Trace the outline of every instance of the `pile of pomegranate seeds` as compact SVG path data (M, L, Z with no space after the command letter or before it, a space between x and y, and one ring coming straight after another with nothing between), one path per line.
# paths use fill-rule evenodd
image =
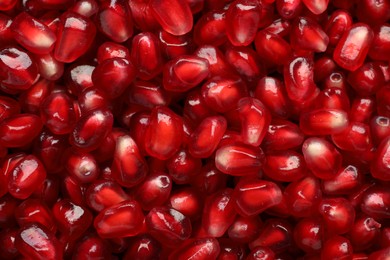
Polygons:
M215 259L300 260L369 260L390 259L390 0L33 0L0 0L0 259L128 259L211 260Z

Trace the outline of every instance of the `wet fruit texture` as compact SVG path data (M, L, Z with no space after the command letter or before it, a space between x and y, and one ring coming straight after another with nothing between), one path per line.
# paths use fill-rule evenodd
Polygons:
M134 259L203 260L224 259L377 260L390 258L390 0L0 0L0 259L80 260L89 259Z

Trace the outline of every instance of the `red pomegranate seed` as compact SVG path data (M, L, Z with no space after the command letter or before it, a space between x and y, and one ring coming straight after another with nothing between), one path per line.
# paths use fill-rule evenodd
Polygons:
M5 229L0 236L0 251L2 255L3 258L8 259L13 259L17 257L20 257L20 253L18 251L15 246L15 242L18 231L17 229Z
M167 174L161 173L155 173L149 175L135 190L134 198L140 203L142 209L146 210L150 210L158 206L162 206L168 199L171 192L172 187L172 183L171 179Z
M68 90L70 93L78 96L81 92L89 87L93 87L92 76L92 74L95 68L95 66L87 64L77 64L75 65L71 65L67 71L65 73L65 77L66 83Z
M15 240L16 249L26 258L45 259L62 259L63 254L62 250L62 246L53 233L48 230L43 226L37 223L31 223L21 228L18 233Z
M30 54L19 47L12 46L8 46L0 51L0 83L5 87L11 91L25 90L31 87L38 80L39 76L38 71L38 67L36 63Z
M306 0L302 0L306 7L313 13L317 15L322 13L326 10L328 6L329 0L316 0L312 1Z
M52 51L56 40L56 36L54 32L50 30L50 28L43 24L38 20L28 14L24 12L14 18L11 28L15 39L18 43L33 53L38 54L46 54Z
M25 199L29 197L40 185L42 185L46 177L46 171L42 163L33 155L27 155L18 161L13 167L9 174L8 179L8 192L14 197L20 199Z
M263 169L264 174L270 179L275 181L290 182L296 181L300 179L306 175L306 165L304 159L302 155L292 150L284 150L282 151L277 151L270 153L266 153L265 162Z
M317 110L310 111L301 114L300 119L300 128L304 134L309 135L324 135L337 134L341 133L345 131L349 125L348 115L345 111L334 109L319 109Z
M390 163L388 159L388 158L390 151L390 138L387 138L382 140L376 152L375 153L374 158L371 164L371 172L372 176L380 180L382 180L386 181L390 180L389 170L390 168Z
M270 248L273 252L278 253L283 252L291 246L293 239L292 228L290 224L286 220L280 219L270 218L272 219L267 220L261 228L259 236L253 241L249 244L249 248L253 250L257 246L266 247Z
M235 144L227 144L222 146L216 151L215 158L215 164L218 170L226 174L237 176L245 176L255 174L259 172L263 164L265 157L263 152L261 148L239 143Z
M96 32L96 28L94 24L87 18L75 13L70 12L66 12L61 16L61 20L58 31L56 44L54 54L55 59L61 62L69 63L74 61L84 54L89 48L93 42Z
M194 42L198 45L207 44L211 44L214 46L219 46L227 41L226 30L226 9L218 10L211 11L202 15L194 26Z
M146 217L145 221L149 231L149 234L155 238L161 243L165 245L170 247L174 247L186 240L191 236L192 228L190 220L180 212L174 209L166 207L155 207L150 211Z
M167 107L154 107L151 113L149 124L146 129L145 136L145 147L146 151L149 155L157 158L163 160L165 160L173 156L179 149L182 142L183 134L183 124L182 119Z
M321 259L352 259L352 254L353 249L351 244L349 240L345 237L339 236L336 235L327 240L324 244L321 255Z
M190 239L186 241L182 244L169 255L169 260L184 259L188 259L192 257L196 256L197 259L217 259L220 251L220 247L218 241L214 238L201 238L197 239Z
M10 44L16 43L15 42L15 40L13 38L13 33L11 29L12 22L12 18L2 13L0 13L0 36L2 40L2 41L0 44L0 48L2 48ZM0 9L2 8L0 5ZM0 4L1 5L3 2Z
M21 109L20 105L17 101L12 98L4 96L0 96L0 122L14 115L16 115L20 113Z
M390 253L390 249L388 248L384 248L384 249L376 251L371 254L370 254L368 259L386 259L386 257L388 257Z
M102 239L96 235L90 235L81 239L81 241L74 247L73 258L71 259L80 260L88 258L106 258L110 256L107 243Z
M322 216L324 220L324 223L326 230L325 232L329 234L344 234L351 230L353 224L355 220L355 211L352 205L347 199L341 198L335 197L337 198L325 198L320 202L319 207L319 212Z
M161 255L161 246L158 241L147 235L143 236L141 236L136 239L133 242L130 246L125 255L123 259L127 260L136 259L158 259Z
M216 113L209 108L208 108L201 96L200 90L199 89L195 89L195 90L188 93L184 104L183 113L184 117L189 119L190 120L195 123L201 123L203 119L205 121L206 117L211 116L215 114Z
M36 62L38 66L39 72L42 77L48 80L53 80L51 81L58 80L63 75L64 71L64 64L56 60L52 54L53 53L47 53L49 54L36 55L34 56Z
M36 189L32 195L32 197L37 198L45 202L49 207L53 206L57 199L60 191L60 183L59 178L55 175L47 175L47 176L42 185L41 185Z
M245 259L246 254L245 249L245 247L241 244L234 242L234 241L227 238L219 238L218 241L220 249L220 252L217 259Z
M361 98L358 97L353 100L350 113L350 120L353 121L359 122L368 123L375 109L375 101L373 98L369 97L365 97Z
M327 56L323 56L315 61L314 64L314 78L315 82L320 82L327 78L330 75L335 71L337 67L336 64L333 59Z
M369 216L375 219L379 220L385 218L390 218L390 206L389 208L390 195L388 187L378 185L374 185L366 190L363 194L360 206L362 211Z
M91 154L87 153L79 152L75 151L71 151L65 156L66 160L65 164L65 168L68 174L80 183L90 183L97 179L100 173L97 163L95 159Z
M113 206L122 202L129 199L129 197L117 183L109 180L97 180L91 184L88 188L85 193L86 204L91 208L99 212L106 208Z
M390 33L390 25L388 24L384 24L379 27L380 28L375 28L374 31L374 37L372 45L369 52L369 57L375 60L379 60L388 61L390 57L390 41L389 37Z
M15 198L10 195L6 194L0 198L0 227L3 228L11 228L17 226L17 223L15 217L15 212L20 202L19 200Z
M388 136L390 136L390 118L381 116L376 116L371 119L370 126L370 128L372 136L373 141L375 145L379 145L381 141L387 137Z
M343 68L350 71L354 71L359 68L363 64L370 47L373 40L374 34L372 30L368 25L361 23L357 23L352 25L349 30L345 32L339 41L333 54L333 57L337 64Z
M302 151L308 168L312 171L315 176L321 179L330 179L334 177L337 173L341 166L342 159L341 155L333 145L333 144L327 141L323 138L312 137L312 138L307 138L302 147Z
M196 189L188 187L190 188L185 188L172 192L169 198L169 205L174 209L181 212L192 220L200 217L203 204L203 198L199 192Z
M258 1L250 0L237 0L231 3L226 13L226 33L229 40L234 46L247 46L254 40L260 20L261 14L260 16L261 6Z
M377 100L377 110L379 115L390 117L390 109L388 105L388 103L390 99L390 84L387 84L381 88L376 94Z
M279 14L282 18L287 19L292 19L296 17L301 13L303 5L302 4L301 0L292 0L294 1L286 0L277 0L276 3L276 7Z
M277 119L273 119L270 124L262 144L266 150L286 150L300 146L304 140L304 136L298 126L291 122L286 120Z
M183 0L152 0L149 4L151 8L151 11L154 17L159 23L164 30L169 33L175 35L183 35L187 33L192 29L193 25L193 18L191 10L187 2ZM173 11L169 13L165 10L170 10Z
M307 253L311 253L318 252L322 249L323 245L323 237L324 227L320 219L313 218L304 218L299 221L295 227L294 232L294 240L298 247Z
M163 73L163 85L165 89L169 91L180 92L185 92L195 87L200 84L203 80L207 78L209 74L209 65L206 59L200 58L193 56L186 55L184 56L180 56L170 61L165 65Z
M275 254L272 250L267 247L264 247L261 246L253 248L247 257L246 260L270 260L275 259Z
M122 59L130 60L130 53L128 49L124 46L117 43L111 42L105 42L99 46L96 56L97 60L99 64L106 60L116 58L124 58Z
M362 96L369 96L374 94L382 87L385 82L384 76L378 64L369 62L371 63L366 63L359 68L353 72L349 74L348 78L348 82L349 82L356 92Z
M234 221L237 213L234 208L234 200L232 196L233 190L226 188L212 194L206 198L205 203L203 210L202 223L202 227L204 230L206 236L211 237L222 237Z
M57 201L52 210L55 218L58 224L58 228L62 236L66 237L67 241L72 241L80 237L88 228L92 223L92 214L85 208L81 206L77 205L73 203L68 199Z
M137 201L133 200L127 200L120 203L104 209L95 217L94 222L94 226L100 237L105 238L114 238L131 237L136 235L140 232L142 228L142 224L144 220L144 216L141 208Z
M354 224L350 232L349 231L350 239L351 243L355 249L360 251L369 248L373 244L380 234L380 230L381 224L377 222L373 218L363 215L356 219Z
M91 151L96 149L103 142L104 138L108 135L112 128L113 122L113 116L109 110L100 108L100 109L93 110L83 115L78 121L69 137L70 144L78 148Z
M346 11L342 10L335 10L329 18L326 24L325 29L326 32L329 37L329 43L332 47L336 46L339 41L343 35L345 31L349 30L352 24L352 18L350 14Z
M138 71L138 77L144 80L149 80L153 78L161 72L163 65L163 59L161 50L157 36L151 33L147 32L138 34L134 37L132 41L131 52L131 59Z
M242 141L247 144L257 147L261 144L266 134L266 132L271 120L271 117L269 112L263 104L258 99L246 97L239 100L237 107L238 113L241 119L241 129Z
M255 44L256 50L260 57L273 64L280 65L287 63L291 55L292 50L288 42L278 35L266 30L262 30L257 33L255 40Z
M320 25L313 20L308 17L298 17L294 22L291 27L290 40L292 48L296 50L301 50L317 52L325 52L329 43L329 39L326 33L322 29Z
M237 216L237 217L228 230L228 234L229 238L235 242L240 243L248 243L256 238L257 235L262 223L261 222L260 218L258 216L248 217Z
M163 30L158 31L158 36L160 43L160 47L161 47L166 58L170 59L171 58L175 58L181 55L186 55L191 54L194 50L195 46L193 45L193 41L189 34L180 36L174 35L173 35Z
M389 13L390 6L390 2L386 1L363 0L358 2L357 7L356 14L358 19L371 25L377 25L386 22L390 17L390 11Z
M96 21L98 29L105 35L115 42L124 42L132 36L133 32L133 25L132 18L130 14L130 8L127 2L119 0L111 0L100 3L99 10L96 16Z
M322 197L322 192L319 180L311 176L309 176L300 180L293 182L288 185L284 191L285 196L288 209L290 214L294 216L301 217L309 217L315 215L317 211L317 207Z
M135 68L132 63L128 60L120 58L111 58L113 59L108 59L99 64L92 73L92 81L95 87L101 90L106 94L108 98L113 99L121 96L128 87L135 77L136 72Z
M200 124L193 132L190 137L188 148L189 153L193 156L199 158L206 158L212 155L219 143L225 132L227 127L227 123L225 118L221 116L216 116L212 117L208 117L203 120Z
M114 154L114 159L113 163L112 168L113 175L116 181L121 185L127 187L132 187L138 184L144 180L146 176L148 171L148 167L145 160L139 152L137 145L131 137L127 135L117 137L116 148Z
M342 168L339 172L334 178L322 181L322 189L324 193L333 195L340 194L349 194L361 186L363 180L363 176L361 172L358 168L353 165L349 165Z
M86 17L90 17L98 12L98 7L99 9L98 3L94 0L81 0L74 3L74 5L69 9L72 11Z
M296 57L284 66L284 79L288 96L291 99L297 102L301 102L305 100L314 94L317 88L314 82L314 69L313 62L311 59L304 57Z
M41 201L37 199L27 199L19 205L15 212L15 216L18 223L21 227L31 223L38 223L47 228L51 232L55 232L57 228L53 215L49 208Z
M175 154L167 161L167 167L170 175L173 181L177 184L185 184L190 183L192 179L200 170L202 166L201 158L196 158L191 155L186 149L181 149Z
M201 171L198 173L192 181L192 186L196 187L200 192L208 195L212 194L219 190L223 189L226 185L227 179L228 179L228 175L224 174L217 169L214 163L215 162L210 162L202 167Z

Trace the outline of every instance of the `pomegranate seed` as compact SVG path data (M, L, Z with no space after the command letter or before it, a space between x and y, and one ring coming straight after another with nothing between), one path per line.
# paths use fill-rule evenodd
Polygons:
M292 19L296 17L301 13L303 5L302 4L301 0L296 0L292 1L288 0L277 0L276 3L276 7L279 14L282 18L287 19Z
M345 69L350 71L354 71L359 68L363 64L367 54L369 50L374 37L374 34L372 30L368 25L362 23L358 23L351 26L349 30L345 32L339 41L333 54L333 58L339 66Z
M171 102L171 98L168 92L164 90L164 89L160 83L155 83L147 81L134 81L129 91L129 100L131 104L137 104L151 109L157 106L166 106Z
M215 162L211 162L202 167L201 171L196 175L191 184L198 189L201 193L206 193L204 194L210 195L214 193L219 190L223 189L225 187L228 177L228 175L224 174L217 169L214 163Z
M330 234L344 234L351 230L353 224L355 220L355 211L351 203L347 200L343 198L323 198L319 205L319 212L322 216L324 220L324 224L326 228L326 232Z
M154 17L159 23L164 30L169 33L175 35L183 35L187 33L192 29L193 25L193 18L190 7L186 1L182 0L152 0L150 3L151 11ZM171 10L171 13L167 13L166 10Z
M241 244L235 242L235 241L225 238L219 238L218 241L220 249L220 252L217 259L245 259L246 254L245 250L246 251L245 247Z
M341 168L338 174L333 178L328 180L324 180L322 183L324 193L331 194L348 194L357 189L362 183L363 178L362 174L358 168L352 165L348 165L348 166Z
M358 2L356 14L359 19L360 20L368 23L374 25L380 24L386 22L390 17L390 13L389 11L390 7L390 3L387 1L378 1L368 0L363 0Z
M381 141L390 135L390 118L386 117L378 116L374 116L376 117L373 117L370 124L370 128L374 144L379 145Z
M172 192L169 198L169 205L174 209L181 212L183 214L188 217L192 219L196 219L200 217L201 212L203 204L202 198L200 194L195 189L191 188L183 188L183 189Z
M257 235L262 223L261 222L258 216L248 217L237 216L237 217L228 230L228 232L229 238L239 243L248 243L256 238Z
M289 121L278 119L273 119L269 126L262 145L263 145L265 149L270 150L286 150L300 146L304 140L304 135L301 131L298 126L293 123Z
M69 12L65 12L61 17L61 21L59 25L56 44L54 54L55 59L61 62L69 63L74 61L84 54L88 50L92 43L95 37L96 32L96 28L94 24L87 18L75 13Z
M105 1L100 4L98 12L96 18L98 28L101 32L112 40L116 42L124 42L132 36L133 32L133 28L132 19L130 13L130 8L127 2L119 0L112 0L108 1Z
M15 100L11 98L4 96L0 96L0 122L14 115L20 114L21 108L18 102Z
M234 208L233 190L226 188L212 194L206 198L205 203L203 210L202 223L202 228L204 229L206 236L213 237L222 237L234 221L237 213Z
M192 39L189 34L179 36L171 34L162 30L160 30L158 34L160 45L166 58L170 59L171 58L175 58L182 55L187 55L193 52L195 46L193 44Z
M314 71L313 61L305 57L297 57L284 66L284 79L288 96L291 99L295 101L300 102L305 100L314 94L317 88L315 84L313 79Z
M17 42L28 50L34 53L39 54L47 54L53 50L56 39L55 33L50 30L47 26L31 16L24 12L14 18L11 28L14 34L14 38Z
M319 110L310 111L301 114L300 119L300 128L304 134L309 135L323 135L338 134L344 132L347 128L349 124L348 115L345 111L333 109L317 109Z
M352 250L353 252L352 246L350 242L347 238L340 236L336 235L327 240L324 244L321 255L321 259L343 259L341 258L348 259L352 259Z
M160 257L161 253L161 245L156 240L149 236L144 235L138 238L131 244L124 257L125 260L136 259L157 259Z
M17 2L17 0L7 0L3 1L0 5L0 10L4 11L5 10L9 10L13 8L15 6Z
M368 248L372 245L379 235L380 231L381 224L377 222L373 218L363 215L356 219L354 224L350 232L350 237L351 243L353 247L360 251Z
M285 196L288 209L290 214L294 216L303 217L309 217L315 215L317 211L317 207L322 197L322 193L319 180L311 176L309 176L300 180L293 182L288 185L284 191Z
M192 88L193 88L200 84L203 80L207 78L209 74L209 66L207 60L193 56L185 55L187 56L180 56L172 60L165 65L163 75L163 85L165 89L169 91L180 92L185 92Z
M368 123L375 108L375 100L372 98L367 97L365 98L355 98L353 101L350 113L350 117L351 121L355 121L359 122Z
M350 29L350 28L352 24L352 19L351 15L347 12L343 10L335 10L329 18L326 24L325 29L326 32L329 37L329 43L332 47L337 45L344 33L345 32Z
M308 17L298 17L292 25L290 37L291 46L297 50L301 50L317 52L324 52L327 48L329 41L328 37L319 24L312 20Z
M13 259L19 256L20 258L20 255L18 251L15 246L15 242L18 231L17 229L6 229L8 230L4 230L0 236L0 251L1 253L3 258L8 259Z
M29 258L31 257L37 259L62 259L63 252L62 251L62 246L56 238L54 234L49 231L43 226L37 223L32 223L27 225L26 225L20 229L16 237L15 242L16 248L24 257Z
M211 11L202 15L194 26L194 42L198 45L207 44L211 44L214 46L219 46L223 44L227 41L226 30L226 10L217 10Z
M302 0L306 7L313 13L317 15L323 13L327 8L329 1L330 0L316 0L312 1L306 0Z
M341 166L342 159L341 155L333 145L329 142L322 138L313 137L306 139L302 147L302 150L308 169L310 169L316 177L323 179L330 179L334 177L337 173Z
M390 151L390 138L385 138L387 139L382 140L376 152L372 163L371 164L371 172L372 176L378 179L386 181L390 180L389 171L390 166L390 162L387 159L388 156Z
M98 12L98 7L99 9L98 3L94 0L81 0L74 3L74 5L69 9L72 11L86 17L90 17Z
M33 155L28 155L18 160L10 171L8 178L8 192L14 197L20 199L25 199L29 197L40 185L42 185L46 177L46 171L42 163Z
M11 29L12 22L12 18L2 13L0 15L0 35L2 39L2 41L0 44L0 48L2 48L10 44L16 43L15 42L15 40L13 38L13 33ZM0 9L2 8L0 5Z
M30 54L18 47L8 46L0 51L0 83L5 87L11 91L25 90L31 87L38 80L39 76L38 71L38 67L36 63Z
M221 116L215 116L213 117L208 117L203 120L200 124L193 132L190 137L190 140L188 148L190 154L195 157L200 158L206 158L212 155L219 143L225 132L227 127L227 123L225 118Z
M270 218L272 219L267 220L261 228L259 236L253 241L249 244L249 248L253 250L254 248L259 246L263 247L267 247L276 253L280 253L284 251L290 247L293 239L292 229L290 225L286 220L280 219L276 219Z
M145 160L139 152L137 145L131 137L127 135L125 135L117 138L113 164L112 167L113 175L116 181L120 184L126 187L132 187L142 182L146 176L148 171L148 167Z
M375 94L382 86L385 82L384 76L378 64L374 63L366 63L359 68L353 72L348 75L348 81L358 94L365 96L369 96Z
M265 163L263 167L263 171L266 176L271 179L276 181L291 182L296 181L300 179L306 175L306 165L304 159L302 155L292 150L286 150L282 151L277 151L270 153L266 154Z
M380 250L376 251L369 255L369 259L385 259L390 253L390 252L389 248L387 248Z
M95 217L94 222L94 226L100 237L105 238L114 238L129 237L137 235L141 231L144 218L140 205L134 200L127 200L120 203L114 205L103 210Z
M322 249L323 245L323 238L324 227L320 220L313 218L302 218L297 224L294 230L294 240L298 247L307 253L312 253L317 252Z
M390 57L389 51L390 45L389 34L390 36L390 25L388 24L384 24L379 27L379 28L375 29L373 42L368 55L373 59L376 60L381 60L388 61Z
M95 87L101 90L106 94L108 98L113 99L118 97L122 95L135 77L136 72L134 67L132 63L128 60L120 58L111 58L113 59L108 59L99 64L92 73L92 81Z
M287 41L286 41L280 36L271 32L264 30L257 32L255 40L255 44L256 50L260 57L273 64L280 65L287 63L291 55L292 50L290 46Z
M53 215L49 208L41 201L37 199L27 199L19 205L15 212L15 216L18 223L20 227L33 223L38 223L47 228L51 232L55 232L57 228Z
M92 223L92 214L86 209L81 206L77 205L73 203L68 199L64 199L55 203L52 210L55 218L58 224L58 228L62 235L66 237L67 241L71 241L76 239L80 237L88 228Z
M161 72L163 65L163 59L158 39L154 34L150 33L140 33L134 37L132 41L131 54L131 59L138 71L138 77L144 80L149 80L153 78Z
M95 150L101 143L111 130L113 123L113 116L109 110L103 109L96 109L84 114L76 124L69 138L71 145L84 150Z
M62 192L64 193L64 197L69 199L74 203L78 205L85 205L85 196L86 186L81 184L69 176L66 176L62 181Z
M217 259L220 251L220 247L218 241L214 238L201 238L197 239L191 239L180 245L180 247L173 251L169 256L168 260L181 259L187 259L195 256L199 259Z
M20 201L13 197L7 194L7 195L2 196L0 199L0 227L3 228L11 228L17 225L15 217L15 212L17 208L20 203Z
M273 206L281 202L282 198L282 193L279 187L275 184L271 182L266 181L247 178L239 182L236 186L233 195L237 212L244 216L251 216L256 215Z
M199 172L202 166L201 159L193 157L186 149L182 149L172 156L167 162L167 167L170 175L173 181L177 184L185 184L190 183L191 179Z
M275 259L275 254L272 250L267 247L262 247L261 246L253 248L249 254L246 259L249 260L268 260Z
M95 68L96 67L88 64L79 64L81 65L76 65L70 66L65 75L66 79L66 83L68 90L70 93L78 96L81 92L89 87L93 87L92 76L92 74Z
M192 228L190 220L180 212L174 209L166 207L155 207L150 211L146 217L145 221L151 235L163 244L168 246L173 247L187 239L191 236Z
M376 185L369 188L364 192L362 196L362 200L360 206L362 211L369 216L375 219L381 219L390 217L390 210L388 202L390 199L390 194L387 187Z
M261 7L258 1L250 0L237 0L231 3L226 13L226 33L229 40L234 46L246 46L250 44L254 39L256 35L257 28L259 24L260 20L260 15Z
M156 173L148 176L143 182L136 190L134 196L135 199L140 202L141 207L145 210L150 210L158 206L162 206L168 199L171 192L172 187L172 183L171 179L167 174L161 173Z
M57 199L60 191L60 185L59 178L54 175L47 175L47 176L42 185L36 189L32 195L32 197L37 198L43 201L49 206L53 206Z
M81 241L75 246L73 255L73 259L77 260L81 260L87 258L104 258L109 257L109 252L107 243L102 239L96 235L90 235L81 239Z
M230 175L239 176L245 176L258 173L262 166L265 159L265 155L260 147L254 147L244 144L236 144L227 144L221 147L216 151L215 158L215 164L218 170L222 172Z
M384 86L376 93L377 99L377 110L380 116L381 115L386 116L390 116L390 109L388 106L388 102L390 98L390 84L388 84Z
M145 147L146 151L149 155L157 158L163 160L165 160L173 156L179 149L182 142L183 134L183 123L181 118L168 108L164 107L156 107L151 112L149 124L146 129L145 136Z

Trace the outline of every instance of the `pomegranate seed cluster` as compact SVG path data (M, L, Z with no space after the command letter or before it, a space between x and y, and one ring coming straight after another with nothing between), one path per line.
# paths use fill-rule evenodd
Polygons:
M0 0L0 259L84 260L88 259L251 260L381 260L390 259L390 0Z

